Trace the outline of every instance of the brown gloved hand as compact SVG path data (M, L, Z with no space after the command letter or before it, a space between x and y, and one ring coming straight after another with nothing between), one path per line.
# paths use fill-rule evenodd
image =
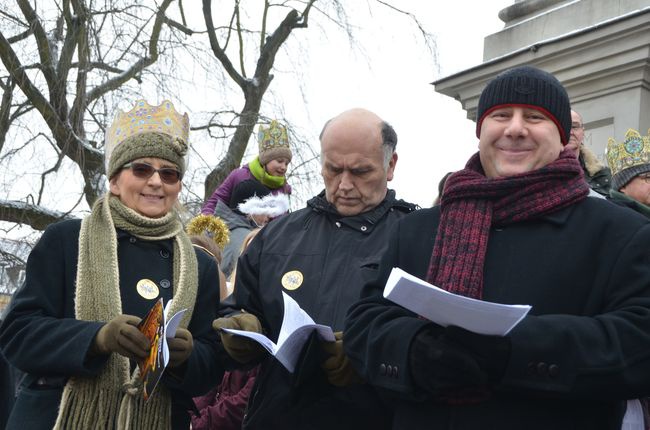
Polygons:
M167 338L167 342L170 354L168 366L172 368L176 367L184 363L189 357L193 348L193 336L188 330L179 327L177 330L174 338Z
M329 383L335 386L342 387L362 383L362 379L357 373L343 349L343 332L334 332L336 340L333 342L322 342L324 351L328 353L329 357L320 365L327 375Z
M146 358L149 354L151 346L151 342L137 327L141 319L135 316L129 315L118 315L100 328L96 335L91 348L91 352L98 355L106 355L114 352L133 360L141 360Z
M260 321L255 315L248 313L242 313L229 317L219 318L213 321L212 328L219 332L222 342L227 353L235 360L244 364L259 360L266 350L261 345L254 341L247 338L230 334L221 330L222 328L235 329L262 333L262 327Z

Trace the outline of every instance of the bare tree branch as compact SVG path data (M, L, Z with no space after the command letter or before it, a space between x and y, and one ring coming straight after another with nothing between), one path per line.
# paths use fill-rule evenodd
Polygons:
M147 67L155 63L158 58L158 46L157 46L165 16L165 12L173 0L164 0L157 13L149 43L149 56L142 57L130 66L131 67L119 75L107 81L88 92L87 96L89 101L94 100L105 94L118 88L123 84L134 77Z
M203 0L203 12L205 21L210 44L214 55L219 61L233 81L242 88L246 85L246 81L244 77L237 72L229 58L225 52L220 46L216 35L213 21L211 8L212 4L212 0Z
M13 93L15 86L15 82L9 77L6 85L2 83L3 94L0 104L0 152L1 154L6 138L7 134L11 125L11 108L13 97Z
M21 224L26 224L37 230L44 230L50 224L65 219L72 219L73 217L62 212L56 211L45 210L41 207L37 205L16 201L0 200L0 220Z

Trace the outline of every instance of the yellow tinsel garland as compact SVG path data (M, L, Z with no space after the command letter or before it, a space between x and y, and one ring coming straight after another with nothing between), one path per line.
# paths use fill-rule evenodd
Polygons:
M213 239L219 248L223 250L225 246L229 241L229 229L223 220L219 217L202 214L193 218L186 226L186 232L190 235L201 235L205 234Z

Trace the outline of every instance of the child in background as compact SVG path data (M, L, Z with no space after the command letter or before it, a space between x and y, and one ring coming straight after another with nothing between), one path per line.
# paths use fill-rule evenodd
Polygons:
M205 203L201 210L201 214L214 215L218 200L222 202L229 207L232 192L236 185L244 181L253 179L258 181L271 190L272 194L282 193L287 195L291 195L291 187L286 181L286 172L292 157L286 128L273 119L268 127L260 125L258 133L259 155L249 163L232 171L220 186L216 189L212 195Z
M242 424L249 398L259 370L259 365L249 370L236 370L226 371L220 383L206 394L193 399L198 413L192 417L191 426L192 430L238 430L242 428ZM240 253L244 252L247 246L261 229L256 227L245 237ZM234 287L234 271L232 279Z

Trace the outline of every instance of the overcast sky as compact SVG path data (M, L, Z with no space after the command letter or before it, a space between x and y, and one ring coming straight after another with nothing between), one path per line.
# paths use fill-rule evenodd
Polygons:
M459 170L476 150L478 142L474 133L474 123L468 120L459 102L435 92L430 82L481 63L484 37L503 29L504 23L498 19L498 12L514 0L469 0L443 1L399 0L392 3L415 14L424 26L437 37L439 72L414 28L407 25L407 20L388 10L376 10L372 16L363 15L365 10L355 12L362 18L352 20L359 27L356 33L365 52L352 51L341 33L323 35L309 29L309 36L315 38L312 46L317 46L309 55L309 69L305 72L307 83L308 114L298 101L287 108L287 117L298 119L303 115L310 117L302 124L312 124L317 133L325 121L343 110L354 107L363 107L374 111L394 126L399 138L397 150L399 157L394 180L389 186L397 190L398 196L428 208L437 194L437 184L446 171ZM278 80L274 85L283 86L291 83Z

